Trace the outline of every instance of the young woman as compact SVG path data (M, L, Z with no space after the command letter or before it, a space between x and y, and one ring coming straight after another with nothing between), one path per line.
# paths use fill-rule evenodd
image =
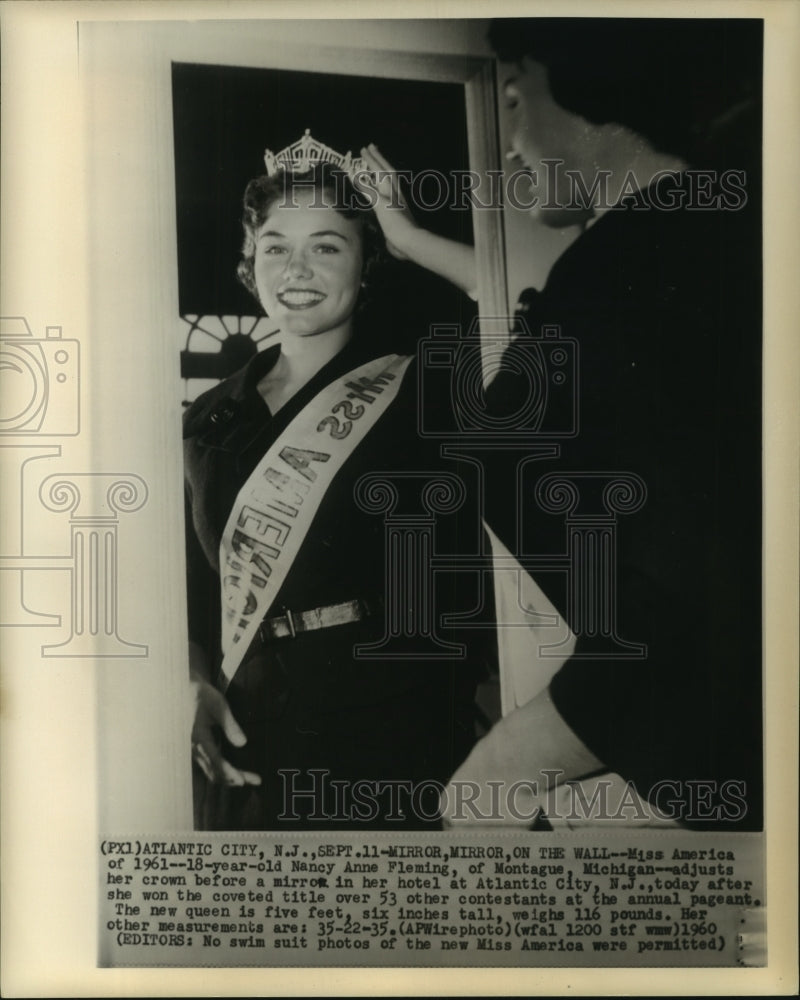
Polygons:
M420 828L438 824L439 791L474 743L474 691L484 654L481 632L470 631L466 640L440 625L443 614L478 607L477 579L431 571L429 544L439 557L476 544L480 527L467 490L469 473L447 464L419 436L414 359L390 352L380 329L363 328L358 308L384 243L373 213L361 205L345 174L323 166L301 174L283 171L251 181L244 198L245 243L239 274L281 330L280 344L256 356L246 368L199 398L185 415L185 454L192 675L198 705L193 735L197 826L208 829L264 829L345 827ZM392 537L385 519L402 513L413 519ZM403 553L393 552L386 539L402 537Z

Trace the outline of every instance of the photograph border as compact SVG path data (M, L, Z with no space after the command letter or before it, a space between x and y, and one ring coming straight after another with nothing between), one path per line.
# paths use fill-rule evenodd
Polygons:
M625 16L753 16L765 19L764 434L766 481L764 624L767 773L766 814L769 916L769 963L764 969L329 969L322 984L317 969L98 969L96 960L97 832L111 825L122 802L99 802L99 792L123 772L137 725L144 733L142 753L157 761L170 751L172 735L151 717L122 718L110 751L98 762L97 720L109 712L111 698L127 701L139 681L164 688L162 656L179 661L185 654L180 593L165 608L171 633L156 651L149 640L148 608L133 599L134 580L152 577L159 562L149 553L130 552L121 526L117 542L127 555L116 638L129 647L117 664L48 660L19 628L3 636L2 814L2 985L4 996L84 996L348 994L486 995L725 994L793 993L797 982L797 654L798 282L800 201L794 175L800 147L794 123L800 118L800 8L789 0L658 4L636 1L505 4L408 2L402 14L411 18L615 14ZM0 7L2 23L2 316L24 316L36 337L60 325L65 338L79 339L86 405L81 412L81 435L57 445L72 467L144 482L125 487L134 497L117 503L117 517L144 516L170 558L181 561L182 537L149 487L162 480L161 493L180 496L180 474L165 443L180 416L174 368L154 373L152 394L159 399L175 398L172 411L151 413L126 450L125 470L115 464L117 449L103 432L104 415L116 400L133 401L132 388L98 375L130 370L138 355L135 343L113 358L102 344L82 340L94 312L113 291L103 284L120 260L101 268L101 248L92 245L92 213L119 211L113 189L93 194L94 176L86 174L88 129L115 127L101 101L86 109L79 22L251 20L300 16L292 2L157 2L31 3L6 0ZM189 807L187 765L149 797L147 787L117 790L145 828L182 830ZM314 1L301 12L310 19L386 17L388 5L350 2L345 10ZM178 670L172 670L158 711L189 726ZM158 109L153 80L142 104L152 115L153 142L171 141L170 112ZM146 291L145 316L166 308L177 318L177 280L172 280L175 302L164 289ZM175 277L174 251L159 233L151 236L164 268ZM172 191L171 163L163 158L152 179L154 191ZM494 287L504 287L491 239L482 240ZM151 653L128 665L131 648L147 644ZM169 196L158 208L175 220ZM139 54L146 65L152 54L145 44ZM96 478L86 488L112 489ZM136 303L118 302L115 309L137 308Z

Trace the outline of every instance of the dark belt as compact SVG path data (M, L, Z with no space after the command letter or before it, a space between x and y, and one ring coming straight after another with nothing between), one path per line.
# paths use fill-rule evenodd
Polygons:
M295 638L298 634L337 626L359 621L373 614L375 609L374 602L369 603L361 598L345 602L304 611L295 611L285 608L283 615L263 619L259 629L259 636L265 641L289 637Z

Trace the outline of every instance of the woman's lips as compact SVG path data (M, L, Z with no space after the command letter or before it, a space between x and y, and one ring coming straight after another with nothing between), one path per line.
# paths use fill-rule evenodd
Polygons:
M326 295L318 291L311 289L288 289L277 294L277 298L280 303L287 308L299 310L313 307L325 299Z

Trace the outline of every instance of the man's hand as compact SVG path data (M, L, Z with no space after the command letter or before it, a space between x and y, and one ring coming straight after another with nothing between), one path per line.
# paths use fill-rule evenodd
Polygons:
M236 721L224 696L205 680L192 680L191 687L195 700L195 713L192 731L192 749L193 757L210 782L226 784L232 786L261 785L261 777L252 772L237 769L222 757L220 731L233 746L240 747L246 743L245 735Z

